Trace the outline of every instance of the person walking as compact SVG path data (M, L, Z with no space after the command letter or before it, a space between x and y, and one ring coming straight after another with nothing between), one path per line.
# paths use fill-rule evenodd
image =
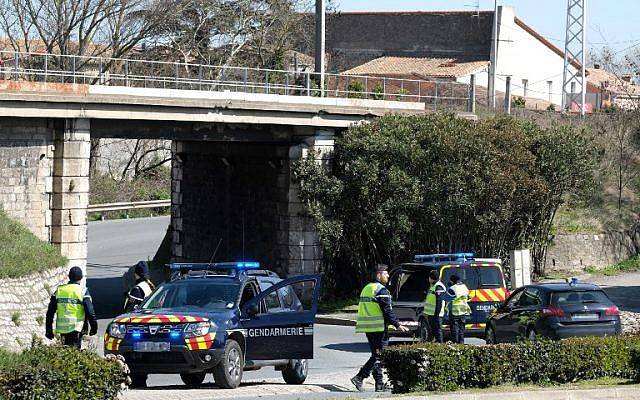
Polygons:
M460 279L457 275L452 275L450 278L450 286L447 292L446 300L450 300L447 306L448 307L450 324L451 336L453 342L463 344L464 342L465 325L466 319L471 313L471 309L468 303L469 297L469 289Z
M148 269L146 263L141 261L134 266L134 274L136 281L135 286L127 293L124 306L124 311L129 312L133 310L135 306L140 304L152 293L155 288L148 275Z
M445 286L439 279L439 271L436 269L430 272L429 277L430 286L426 296L423 314L426 316L428 328L428 334L427 341L435 341L443 344L442 319L444 315L444 301L443 297L447 290Z
M364 287L360 294L356 326L356 333L365 333L367 338L371 354L370 358L351 380L358 391L363 391L363 381L372 374L375 380L375 392L385 391L383 378L381 354L383 350L388 344L388 326L392 326L405 333L409 329L400 324L392 309L390 292L385 286L389 280L388 265L378 264L375 268L375 280Z
M55 293L51 296L46 315L46 330L45 337L51 340L55 337L54 334L53 324L54 316L56 316L56 322L55 333L60 334L63 345L80 348L83 332L86 332L87 324L90 326L89 335L92 336L96 334L98 327L97 320L91 298L88 289L81 285L81 281L83 277L83 270L79 267L75 266L70 269L68 276L70 278L68 283L58 287Z

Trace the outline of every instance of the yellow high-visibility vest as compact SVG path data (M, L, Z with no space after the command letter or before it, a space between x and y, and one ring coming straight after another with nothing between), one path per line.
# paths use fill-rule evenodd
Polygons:
M56 333L65 334L76 331L81 332L84 324L85 316L85 312L83 302L83 296L84 290L81 285L72 283L59 286L56 292L57 308Z
M360 295L358 309L356 324L356 333L379 332L385 331L383 311L376 300L375 295L383 286L383 285L377 282L373 282L366 285L363 289Z

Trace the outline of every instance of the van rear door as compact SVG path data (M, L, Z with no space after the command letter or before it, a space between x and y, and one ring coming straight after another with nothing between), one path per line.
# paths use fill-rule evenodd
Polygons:
M493 310L498 307L506 299L506 288L504 278L502 271L498 265L474 265L473 268L477 274L477 284L475 288L469 288L471 300L470 304L472 311L472 319L467 323L474 324L484 324Z

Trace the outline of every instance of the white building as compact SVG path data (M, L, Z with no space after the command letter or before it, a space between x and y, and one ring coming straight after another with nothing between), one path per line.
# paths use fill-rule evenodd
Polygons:
M402 78L448 80L469 83L471 73L476 75L477 86L487 88L490 77L490 65L496 65L496 90L504 93L507 77L511 76L511 91L513 96L526 97L528 105L534 104L542 106L552 103L558 108L561 103L564 60L564 52L517 16L513 7L500 6L497 15L497 52L492 49L494 16L494 11L394 12L368 12L341 13L328 18L327 46L332 69L355 75L369 75ZM579 70L580 64L574 61L572 67Z

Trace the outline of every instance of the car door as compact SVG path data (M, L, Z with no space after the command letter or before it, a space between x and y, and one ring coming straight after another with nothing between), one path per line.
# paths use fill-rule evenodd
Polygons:
M511 294L511 295L505 302L505 303L496 309L495 314L492 319L495 334L497 342L507 342L512 341L515 339L512 332L513 318L514 320L513 312L516 308L517 304L521 297L525 289L521 288Z
M320 275L304 275L281 281L266 289L245 304L241 311L241 323L246 332L246 360L252 360L309 359L313 358L313 329L315 316L317 312L320 286Z

